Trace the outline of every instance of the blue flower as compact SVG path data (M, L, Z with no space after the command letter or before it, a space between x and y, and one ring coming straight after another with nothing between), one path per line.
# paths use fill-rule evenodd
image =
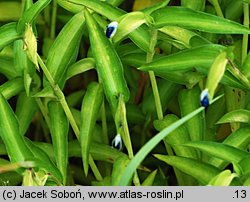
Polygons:
M200 99L201 106L205 107L205 108L209 106L209 98L208 89L205 89L201 92Z
M121 135L118 133L115 137L112 142L112 147L117 149L120 150L122 149L122 142Z
M118 22L114 21L115 22L111 22L110 25L109 23L106 29L106 37L108 38L112 38L115 34L117 30L118 26Z

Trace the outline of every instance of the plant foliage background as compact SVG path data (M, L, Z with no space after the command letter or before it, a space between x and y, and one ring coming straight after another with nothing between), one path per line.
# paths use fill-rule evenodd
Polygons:
M219 186L240 185L250 185L250 155L249 151L250 135L250 96L250 54L248 54L249 14L249 0L136 0L132 1L116 0L30 0L14 1L0 0L0 185L135 185L209 185ZM106 28L114 21L118 23L118 27L113 37L106 37Z

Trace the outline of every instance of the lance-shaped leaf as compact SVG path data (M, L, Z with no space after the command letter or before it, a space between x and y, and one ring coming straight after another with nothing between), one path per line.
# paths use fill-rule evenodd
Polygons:
M184 28L197 30L207 32L213 33L228 34L250 34L250 29L249 29L238 23L213 15L203 12L197 11L187 8L174 6L172 7L168 7L157 10L150 15L154 18L154 25L156 28L160 28L164 26L171 25L179 26Z
M231 111L222 116L217 123L217 124L228 123L238 122L245 123L249 123L250 121L250 111L248 110L243 109L239 109L237 110Z
M161 160L172 166L177 168L183 172L192 176L198 180L200 182L205 185L209 183L215 176L219 174L220 170L217 168L209 164L201 162L201 161L189 158L183 157L171 156L167 156L156 154L158 155L153 155L160 160Z
M89 156L89 152L92 138L95 125L97 118L101 108L101 105L103 101L103 92L101 84L95 82L90 84L89 85L85 95L82 103L81 114L81 118L80 137L80 141L82 150L83 164L84 170L86 176L88 174Z
M104 91L107 98L111 106L111 108L115 113L116 109L119 95L123 95L126 103L129 98L130 94L123 74L123 66L119 57L113 46L112 46L110 42L91 15L89 11L85 10L86 23L88 28L91 47L92 52L96 62L96 67L100 81L102 82Z
M15 112L19 122L19 130L21 135L24 135L29 127L34 117L34 116L38 109L37 104L34 97L29 97L25 94L27 93L23 93L19 94L16 105L16 110Z
M9 23L4 25L0 27L0 51L6 46L10 44L17 39L21 38L21 35L18 34L16 30L17 23L13 22L11 23Z
M116 43L123 39L126 36L130 33L132 32L143 24L148 22L152 21L151 17L149 16L148 16L142 12L132 12L122 16L117 20L118 24L118 29L113 39L113 42Z
M190 70L194 67L198 66L207 68L211 66L216 56L223 50L225 50L225 47L218 45L213 44L210 44L206 45L181 51L174 54L164 56L154 60L150 63L145 64L140 67L139 70L148 71L153 71L156 73L162 73L180 71L187 70L185 71Z
M60 171L62 175L63 179L63 183L65 186L67 178L68 157L68 137L69 123L67 118L59 102L53 101L52 101L48 103L48 107L50 120L50 129L52 140L57 167Z
M211 96L208 98L212 99L214 95L216 89L218 85L224 74L226 67L226 65L228 61L227 57L227 53L226 52L222 52L216 57L209 71L209 72L206 84L206 89L208 89L209 96Z
M189 146L194 148L199 149L213 156L229 162L236 163L237 163L243 159L244 158L250 155L249 153L240 149L236 148L232 146L227 145L223 143L212 142L208 141L198 141L196 142L192 142L184 144L182 145L187 146Z
M52 0L38 0L38 1L28 8L28 10L23 14L18 23L17 28L18 33L22 33L24 31L26 23L32 24L32 23L37 17L41 12L51 1Z
M51 75L54 79L55 82L61 84L59 85L64 85L66 75L65 74L69 65L76 59L79 46L83 30L83 27L85 20L83 13L84 12L79 12L78 14L74 15L66 25L65 25L56 38L49 51L49 52L47 60L46 65L51 74Z
M95 68L95 60L92 58L85 58L83 59L78 61L69 67L67 71L67 77L66 75L67 79L68 79L74 76L87 71Z
M230 170L226 170L224 171L223 171L213 178L208 184L208 185L213 186L229 186L232 181L236 176L237 178L237 174L235 173L231 173L231 171Z
M23 81L23 79L18 77L13 79L12 79L6 82L0 86L0 92L5 98L7 100L16 95L22 91L24 90Z
M31 152L27 146L24 140L23 136L20 135L19 130L19 125L16 117L12 109L6 100L0 92L0 112L1 110L0 117L0 134L3 141L6 147L8 156L9 156L11 162L20 162L33 157L32 153Z

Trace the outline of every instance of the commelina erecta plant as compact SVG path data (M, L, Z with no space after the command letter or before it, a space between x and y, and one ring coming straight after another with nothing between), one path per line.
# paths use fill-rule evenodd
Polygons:
M249 26L249 0L133 0L129 1L119 0L0 0L0 185L42 186L47 185L115 185L208 186L245 186L250 185L250 125L250 58L248 42Z

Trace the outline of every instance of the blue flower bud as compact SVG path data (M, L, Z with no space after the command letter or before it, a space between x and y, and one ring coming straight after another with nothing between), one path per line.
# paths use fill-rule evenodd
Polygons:
M106 37L108 38L112 38L115 34L117 30L118 26L118 22L114 21L115 22L112 22L107 26L106 31Z
M209 98L208 89L205 89L201 92L200 99L201 106L205 107L205 108L209 106Z
M121 135L119 134L117 134L113 140L112 143L112 147L117 149L120 150L122 149L122 142Z

